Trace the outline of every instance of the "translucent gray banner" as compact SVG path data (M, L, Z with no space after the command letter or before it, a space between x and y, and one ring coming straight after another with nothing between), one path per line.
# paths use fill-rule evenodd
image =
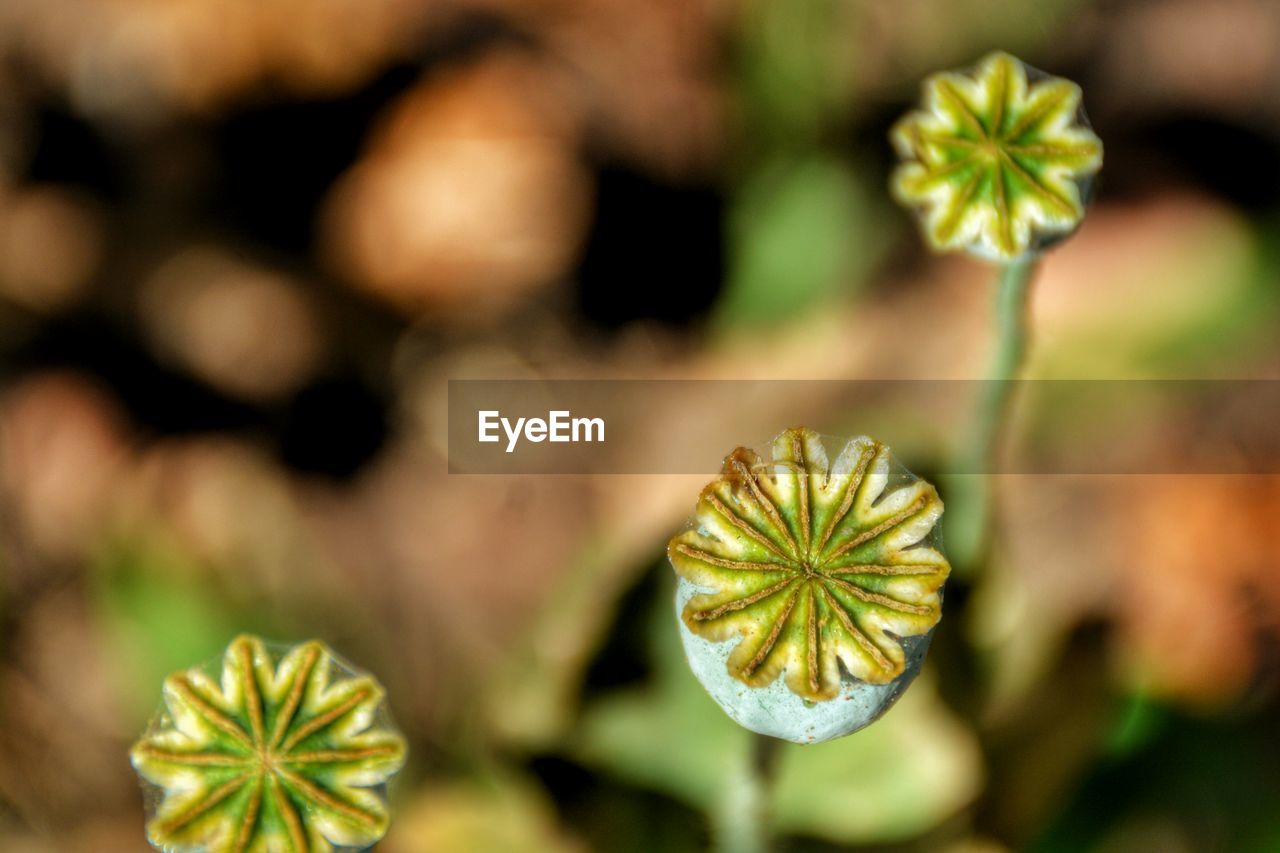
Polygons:
M934 474L1280 474L1280 381L1262 380L1025 380L1015 383L1011 415L999 453L985 464L966 451L974 439L974 410L991 389L982 381L930 380L453 380L449 382L448 458L450 472L481 474L715 474L724 456L738 446L761 447L785 427L804 425L835 438L866 434L890 445L908 468Z

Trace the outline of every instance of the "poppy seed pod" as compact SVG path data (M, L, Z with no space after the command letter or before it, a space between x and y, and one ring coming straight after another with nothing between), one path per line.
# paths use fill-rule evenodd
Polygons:
M792 428L775 438L769 461L742 447L727 456L721 475L701 492L693 525L672 539L667 552L679 579L677 600L686 654L697 677L732 718L753 731L805 744L845 735L877 719L913 679L941 610L941 588L951 568L936 544L935 529L944 508L934 487L894 463L888 447L864 436L846 442L832 461L820 437L808 429Z
M148 838L159 850L235 853L252 850L332 851L335 847L365 849L383 837L389 822L384 785L402 766L407 752L403 738L390 726L383 704L383 691L374 679L341 663L323 643L312 641L272 654L260 639L243 635L232 642L223 656L220 672L197 668L173 674L165 681L163 709L131 751L132 763L149 788Z
M909 113L894 126L890 136L901 162L892 175L892 190L898 202L919 212L925 239L937 251L965 250L986 259L1007 262L1038 252L1073 232L1081 224L1094 177L1102 166L1102 143L1087 125L1081 107L1081 90L1075 83L1036 72L1008 53L994 52L982 60L971 73L945 72L928 77L923 85L923 108Z

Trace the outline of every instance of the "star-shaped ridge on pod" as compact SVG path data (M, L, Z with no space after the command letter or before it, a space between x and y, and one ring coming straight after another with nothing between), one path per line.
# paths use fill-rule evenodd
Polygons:
M950 570L947 559L927 541L944 509L933 485L894 471L889 448L867 437L853 438L831 463L820 437L809 429L792 428L775 438L769 462L744 447L727 456L720 477L703 488L692 527L671 539L667 554L678 576L704 591L689 598L681 617L691 633L711 641L737 641L726 662L731 675L752 687L765 687L782 675L789 690L813 703L834 698L841 690L842 670L868 683L886 684L904 673L905 658L900 639L927 633L941 618L940 590Z
M1102 142L1080 119L1081 89L1073 82L1056 77L1029 78L1025 64L1007 53L995 52L983 59L971 74L944 72L929 77L924 84L923 108L909 113L894 126L890 137L902 162L893 173L892 189L899 202L919 211L926 240L936 250L965 249L988 259L1008 261L1038 250L1077 228L1084 216L1084 191L1102 165Z
M196 668L173 674L164 682L164 707L131 752L133 767L152 788L147 835L159 850L222 853L265 851L284 853L327 853L337 847L367 848L383 836L389 823L384 783L401 768L407 752L403 738L391 728L382 709L383 691L374 679L341 664L325 644L313 640L293 647L274 658L260 639L241 635L226 648L218 675Z

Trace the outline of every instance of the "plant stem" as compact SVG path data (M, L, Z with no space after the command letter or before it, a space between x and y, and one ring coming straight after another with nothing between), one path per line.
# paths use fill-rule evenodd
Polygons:
M980 420L980 442L981 463L988 464L993 461L1007 420L1014 383L1022 369L1029 343L1029 292L1038 264L1035 258L1004 264L999 272L996 300L997 334L997 351L990 373Z
M769 849L769 807L781 742L769 736L752 733L749 740L749 757L745 764L731 773L724 794L713 816L713 848L720 853L763 853Z
M1005 430L1016 381L1024 363L1030 337L1028 317L1030 287L1039 264L1035 256L1002 264L998 274L995 304L997 332L995 356L982 392L973 436L962 451L960 473L955 489L956 510L948 529L949 550L957 564L969 570L984 554L991 524L993 491L990 479Z

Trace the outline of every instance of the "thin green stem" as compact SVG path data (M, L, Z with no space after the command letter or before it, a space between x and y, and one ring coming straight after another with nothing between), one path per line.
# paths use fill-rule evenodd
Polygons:
M947 532L950 555L960 568L969 569L982 557L986 547L991 521L992 490L990 475L995 469L998 455L1005 433L1016 382L1024 363L1029 344L1029 293L1038 265L1038 258L1033 257L1006 263L1000 268L996 288L995 311L997 328L995 356L982 390L973 435L961 451L960 476L953 487L954 511Z
M749 757L742 765L729 774L728 783L719 804L713 815L713 849L719 853L765 853L769 848L769 808L781 743L776 738L753 733L749 739Z
M1004 432L1015 382L1022 369L1029 343L1029 292L1038 264L1036 258L1007 263L1000 268L996 295L997 347L981 411L977 451L982 456L974 461L986 465L993 461Z

